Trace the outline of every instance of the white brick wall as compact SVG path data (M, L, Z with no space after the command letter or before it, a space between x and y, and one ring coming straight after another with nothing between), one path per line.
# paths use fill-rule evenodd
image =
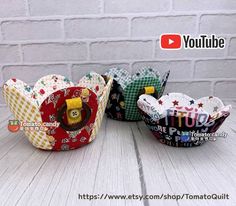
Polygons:
M173 0L173 6L174 10L182 10L180 11L192 10L205 11L203 12L210 10L232 10L236 9L236 1L234 0L213 0L215 1L207 0Z
M110 42L110 41L103 42L99 42L91 43L90 47L91 55L90 53L91 59L92 60L113 60L140 59L151 58L152 56L152 41L129 41L125 40L127 41L114 41Z
M28 0L29 4L29 7L30 15L35 16L42 16L49 15L47 16L56 15L71 15L90 14L96 14L100 13L100 1L98 0L45 0L41 1L35 0Z
M139 37L156 37L163 33L174 33L178 31L178 33L189 34L195 34L196 32L196 16L191 16L185 15L187 16L172 16L144 17L137 17L132 20L132 29L131 27L132 36Z
M99 38L120 37L127 37L128 35L128 19L126 18L82 18L78 19L66 19L65 22L65 28L66 38L71 39L80 39L95 38Z
M10 17L25 16L26 14L26 8L25 1L23 0L0 0L0 17L2 18L6 17Z
M28 21L30 20L26 20L22 21L3 21L2 24L2 36L3 40L10 40L14 41L21 40L41 40L58 39L62 38L61 24L60 20L49 20L42 21L34 20Z
M140 68L147 66L159 68L162 74L165 70L171 69L170 82L167 87L167 91L183 92L195 97L206 95L216 95L225 99L236 99L236 0L230 0L152 0L45 0L41 1L35 0L0 0L0 84L12 77L19 78L31 84L44 75L52 73L58 73L69 77L76 81L88 71L93 70L103 74L109 67L118 66L123 67L132 72ZM197 35L201 33L215 33L226 38L226 47L222 50L205 50L197 51L192 50L164 51L159 49L159 34L171 32ZM4 102L0 97L0 105Z
M69 61L73 61L86 60L87 56L87 50L86 43L77 43L71 42L73 43L48 43L28 44L22 45L23 59L26 62L54 62Z
M220 34L236 34L236 14L228 14L216 15L210 14L212 15L202 15L200 21L200 31L201 33Z

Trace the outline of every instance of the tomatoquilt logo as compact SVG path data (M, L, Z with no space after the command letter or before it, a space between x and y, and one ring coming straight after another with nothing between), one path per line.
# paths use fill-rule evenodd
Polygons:
M224 49L225 47L225 38L221 37L218 37L214 34L210 35L202 34L196 37L192 37L191 35L187 34L182 34L184 35L179 34L175 33L177 34L162 34L160 37L160 48L166 50L177 50L182 48L185 49Z

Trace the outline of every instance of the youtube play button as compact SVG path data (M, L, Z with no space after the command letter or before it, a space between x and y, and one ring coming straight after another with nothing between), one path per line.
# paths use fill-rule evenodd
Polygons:
M160 41L160 47L163 49L180 49L181 47L181 35L177 34L163 34L162 36L161 34Z
M174 44L174 41L170 39L169 40L169 44L170 46L173 42Z

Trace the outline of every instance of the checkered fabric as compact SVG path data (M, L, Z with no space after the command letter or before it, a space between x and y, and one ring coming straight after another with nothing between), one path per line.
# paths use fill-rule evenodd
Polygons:
M110 69L109 70L109 71L105 73L105 76L111 77L115 80L120 84L122 88L125 88L128 84L132 82L132 78L128 72L128 71L125 70L121 68L112 68Z
M6 101L14 115L17 120L31 122L42 122L40 112L26 97L18 92L16 88L9 86L4 86L3 93L3 95ZM33 130L35 131L25 131L25 133L29 140L35 147L46 150L51 150L52 148L51 144L50 143L50 137L46 135L47 134L43 131L37 131Z
M111 90L111 94L108 103L106 111L109 117L119 120L127 120L134 121L141 120L141 117L137 108L137 101L139 93L144 87L154 86L158 94L163 93L164 88L169 75L168 71L164 76L162 82L160 76L159 72L155 69L149 68L143 68L137 71L134 75L130 75L126 70L119 68L111 68L105 75L109 76L114 78L116 84L114 83ZM125 100L120 100L121 95ZM121 91L125 91L122 94Z
M93 131L90 138L89 142L90 142L94 140L101 125L104 114L108 99L112 83L112 78L110 78L107 83L102 96L101 95L100 100L97 113L93 129Z
M140 120L141 118L141 117L138 110L137 105L138 93L139 95L140 90L147 86L154 86L155 88L158 92L161 90L161 86L160 81L156 80L158 79L154 77L143 77L133 81L133 82L126 87L125 92L125 103L126 107L125 118L128 120Z

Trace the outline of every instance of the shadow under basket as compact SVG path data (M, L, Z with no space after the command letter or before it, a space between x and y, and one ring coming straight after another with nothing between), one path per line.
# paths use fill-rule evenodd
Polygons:
M196 100L180 93L172 93L165 95L158 99L146 94L140 96L138 102L137 102L141 116L147 126L156 138L162 143L170 146L179 147L192 147L201 145L207 141L212 140L216 140L217 136L216 132L225 120L230 114L231 105L225 106L219 98L210 96L211 97L206 97Z
M95 72L91 72L82 78L79 82L75 84L66 78L60 75L48 75L39 79L36 83L33 88L29 86L22 81L17 79L10 79L4 84L3 93L5 100L15 117L14 122L18 122L21 130L23 130L29 141L37 148L45 150L53 150L58 151L76 149L89 143L94 140L101 125L110 90L112 83L112 79L105 78Z

